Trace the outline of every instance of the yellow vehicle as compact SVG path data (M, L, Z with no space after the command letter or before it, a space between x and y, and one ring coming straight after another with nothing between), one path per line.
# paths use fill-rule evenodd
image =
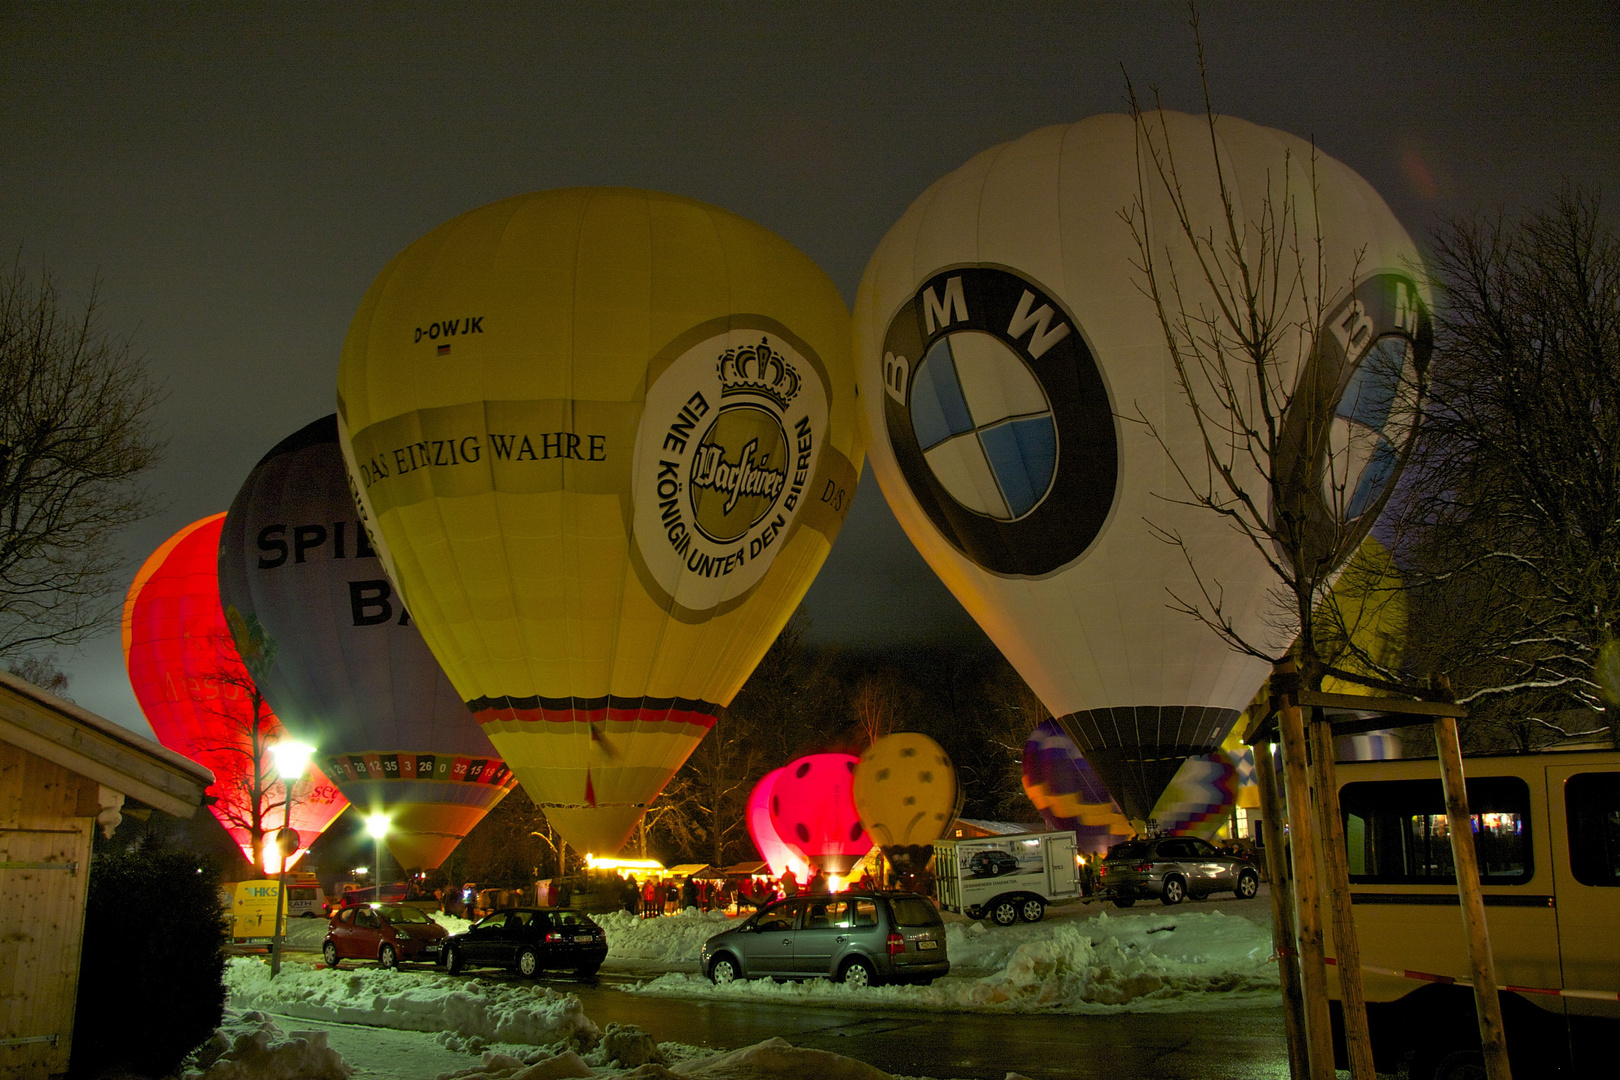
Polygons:
M239 882L231 887L231 903L232 939L235 944L268 945L273 941L277 903L280 895L279 881L275 879L259 879Z
M1620 751L1582 751L1468 758L1468 792L1494 959L1514 1077L1614 1075L1614 1047L1620 1044ZM1393 1072L1409 1057L1411 1080L1457 1080L1484 1075L1472 989L1468 988L1469 963L1454 874L1438 764L1433 760L1342 763L1337 771L1374 1057L1379 1072ZM1342 1016L1333 1000L1336 1041L1343 1055ZM1337 969L1330 969L1330 991L1338 998Z

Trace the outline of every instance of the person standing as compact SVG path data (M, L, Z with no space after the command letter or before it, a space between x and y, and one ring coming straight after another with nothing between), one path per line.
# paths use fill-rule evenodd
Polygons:
M796 896L798 892L798 885L796 876L790 866L782 875L780 879L780 884L783 896L789 898Z

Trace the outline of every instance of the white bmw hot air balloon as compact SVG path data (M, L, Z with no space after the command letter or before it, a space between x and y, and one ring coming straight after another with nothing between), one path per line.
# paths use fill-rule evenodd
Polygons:
M1276 578L1252 543L1211 511L1190 505L1175 463L1201 474L1205 451L1177 378L1158 313L1142 288L1139 248L1122 214L1142 194L1148 205L1137 215L1164 278L1172 266L1187 308L1214 301L1156 175L1138 181L1137 126L1128 115L1108 115L1041 130L986 151L931 186L888 232L866 268L854 312L861 409L874 474L904 529L934 569L1068 730L1129 817L1143 820L1185 758L1213 751L1267 674L1267 663L1232 650L1204 624L1170 607L1168 592L1198 598L1200 582L1216 585L1237 633L1282 651L1293 631L1273 626ZM1381 508L1412 426L1416 401L1405 389L1427 360L1430 331L1415 247L1378 195L1345 165L1318 154L1313 187L1310 144L1286 134L1222 116L1214 143L1241 222L1258 217L1268 193L1280 205L1285 175L1302 230L1303 259L1314 278L1316 221L1320 223L1326 318L1314 353L1277 356L1279 386L1299 389L1285 426L1296 457L1282 473L1308 514L1348 553ZM1145 120L1172 147L1194 230L1225 235L1206 118L1164 112ZM1197 566L1196 578L1183 552L1158 538L1154 527L1179 535ZM1265 503L1266 482L1255 471L1241 481ZM1288 317L1304 319L1303 297L1295 297Z

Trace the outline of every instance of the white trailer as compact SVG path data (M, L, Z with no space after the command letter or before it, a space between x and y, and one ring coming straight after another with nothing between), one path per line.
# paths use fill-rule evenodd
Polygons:
M1001 926L1010 925L1020 919L1030 922L1040 921L1049 902L1082 895L1076 858L1077 836L1070 831L1016 834L969 839L943 839L935 842L936 899L941 907L974 918L988 917Z

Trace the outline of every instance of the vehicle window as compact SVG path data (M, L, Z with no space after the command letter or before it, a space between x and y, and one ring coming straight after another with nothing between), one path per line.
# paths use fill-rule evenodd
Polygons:
M510 911L505 913L506 918L504 925L509 929L517 929L529 926L532 919L532 913L524 911Z
M1112 846L1108 850L1107 859L1142 859L1150 856L1150 846L1147 842L1135 841L1127 841Z
M891 897L890 902L897 924L902 927L940 926L942 921L934 905L926 899L919 896Z
M377 929L380 925L377 914L369 908L356 908L355 913L355 925L364 928Z
M1165 859L1179 859L1195 857L1193 850L1187 841L1179 839L1161 840L1157 847L1157 857Z
M853 905L853 916L850 924L855 928L877 926L876 902L870 899L856 899Z
M577 913L569 911L550 912L550 918L553 924L564 929L572 929L583 926L584 922Z
M1340 793L1351 883L1443 884L1456 882L1442 784L1437 780L1369 781L1346 784ZM1533 877L1529 789L1524 781L1515 777L1480 777L1467 780L1467 792L1482 884L1523 884Z
M501 927L505 925L507 912L499 912L487 916L472 925L472 929L493 929Z
M756 929L762 931L782 931L793 930L799 901L783 901L764 910L756 923Z
M426 915L418 909L402 905L384 905L377 908L378 913L392 923L424 924L430 921Z
M348 908L340 911L337 916L339 921L345 925L352 925L354 914L356 909Z
M1192 857L1203 859L1218 857L1220 853L1210 843L1198 838L1189 838L1183 841L1189 847Z
M1578 774L1569 778L1565 788L1571 870L1577 881L1588 886L1620 887L1620 772Z
M830 911L831 903L827 901L813 900L806 905L803 929L826 929L832 926Z
M850 925L850 906L847 900L837 900L827 904L829 923L831 927L842 929L847 929Z

